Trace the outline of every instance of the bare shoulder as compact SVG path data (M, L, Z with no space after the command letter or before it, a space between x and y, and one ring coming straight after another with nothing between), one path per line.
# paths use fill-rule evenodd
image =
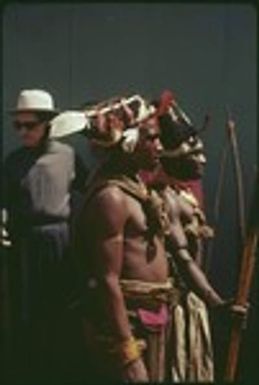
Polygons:
M192 217L194 212L194 208L192 204L191 203L187 201L187 199L180 194L177 194L178 198L178 204L180 213L182 218L186 220L190 220Z
M120 210L126 203L125 195L121 189L119 187L111 185L107 185L100 190L96 193L92 200L92 204L95 206L103 208Z
M107 230L114 231L118 230L123 227L128 217L126 197L119 187L115 186L108 186L110 185L104 187L100 190L94 195L89 203L89 220L93 227L98 227L98 230L104 229Z
M179 200L177 194L172 188L169 187L168 186L164 192L164 198L166 201L167 205L168 205L170 210L170 214L175 217L175 216L180 214L181 209Z

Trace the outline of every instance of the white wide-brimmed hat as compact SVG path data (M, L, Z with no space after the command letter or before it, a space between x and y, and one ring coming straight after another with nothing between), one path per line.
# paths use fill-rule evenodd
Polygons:
M10 111L13 113L24 112L26 111L31 112L45 112L55 116L58 112L54 105L54 101L52 95L46 91L38 89L27 89L21 91L18 97L16 109Z

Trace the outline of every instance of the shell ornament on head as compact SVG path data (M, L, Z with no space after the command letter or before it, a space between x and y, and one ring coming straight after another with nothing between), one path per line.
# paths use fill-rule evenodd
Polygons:
M171 91L164 91L160 97L159 101L157 103L157 111L160 129L161 131L161 139L164 149L161 155L163 157L168 157L175 158L180 156L184 156L193 152L203 151L203 144L201 140L198 136L198 130L196 129L187 115L180 107Z
M93 143L100 147L109 148L114 146L120 143L124 151L129 152L133 152L139 137L139 125L155 114L156 110L154 106L150 104L138 94L127 97L115 97L86 108L82 111L65 111L52 121L51 136L57 138L77 132L81 132Z
M129 152L133 152L139 137L139 125L155 114L155 108L142 97L137 94L129 97L114 98L91 107L85 110L85 113L91 124L85 132L86 136L95 144L102 147L110 148L120 143L124 151Z

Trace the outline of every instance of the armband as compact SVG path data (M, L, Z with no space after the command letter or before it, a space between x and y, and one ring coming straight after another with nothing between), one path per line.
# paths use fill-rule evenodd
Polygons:
M190 254L189 251L188 246L186 245L182 245L184 246L180 246L175 249L176 256L176 258L178 254L178 259L182 260L183 261L188 262L193 261L193 259ZM180 254L181 251L185 251L187 252L183 253Z
M188 245L186 244L184 245L182 245L175 248L176 253L177 252L181 250L188 250Z

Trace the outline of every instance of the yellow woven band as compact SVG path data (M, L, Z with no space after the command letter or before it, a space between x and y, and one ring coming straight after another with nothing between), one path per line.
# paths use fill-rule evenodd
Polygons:
M123 365L124 366L135 360L139 358L141 354L139 346L137 342L134 337L130 337L130 338L122 342L117 345L115 350L117 354L118 354Z

